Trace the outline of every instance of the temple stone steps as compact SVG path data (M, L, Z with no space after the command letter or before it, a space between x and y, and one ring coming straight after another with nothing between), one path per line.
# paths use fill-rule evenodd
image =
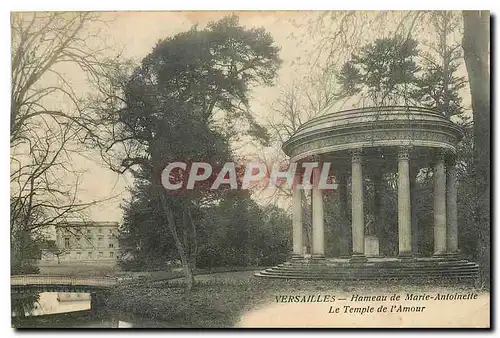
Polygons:
M319 279L342 280L366 280L389 279L393 280L404 279L424 280L427 279L446 279L473 280L478 276L479 268L477 264L463 259L456 259L436 258L434 259L392 260L381 260L362 262L349 262L349 260L340 261L324 260L293 260L265 270L257 273L256 276L260 277L292 279Z

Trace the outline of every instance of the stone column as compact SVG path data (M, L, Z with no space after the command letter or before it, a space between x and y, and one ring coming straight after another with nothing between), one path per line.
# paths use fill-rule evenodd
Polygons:
M313 168L313 172L312 201L312 234L312 257L319 259L324 258L324 224L323 203L322 192L318 186L320 178L321 167Z
M410 188L411 210L411 219L412 245L411 243L412 249L412 253L415 257L419 255L419 228L417 220L417 177L419 170L419 166L415 163L410 163Z
M353 253L353 259L366 259L364 253L364 244L365 240L364 235L365 230L364 225L363 191L362 160L361 149L358 149L351 151L352 163L352 231Z
M457 188L456 165L454 156L453 155L448 158L446 169L447 176L446 179L446 193L447 213L446 217L447 221L447 249L449 253L458 253L458 227L457 204Z
M338 191L339 213L339 221L341 228L339 241L340 247L340 257L345 258L350 255L350 236L351 238L350 231L351 233L348 217L347 209L348 205L347 200L347 176L345 172L338 174Z
M434 166L434 254L437 255L445 254L447 250L447 239L446 205L446 179L444 159L444 152L440 151L438 154L436 162Z
M407 257L412 255L411 250L411 217L410 188L409 165L409 149L405 147L400 147L398 154L398 228L399 250L399 256Z
M292 187L292 216L293 238L293 250L292 259L300 259L304 257L303 246L303 236L302 213L302 190L297 187L298 183L300 179L300 175L296 175L296 179Z

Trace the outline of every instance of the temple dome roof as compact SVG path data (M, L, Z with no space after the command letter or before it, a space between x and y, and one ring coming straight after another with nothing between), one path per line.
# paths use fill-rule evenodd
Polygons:
M359 148L373 148L403 146L437 148L441 148L455 153L457 144L464 134L460 127L446 118L444 114L429 108L406 106L386 106L384 107L371 107L332 112L327 112L301 125L298 129L283 145L284 152L291 157L292 161L300 160L312 155L317 155Z

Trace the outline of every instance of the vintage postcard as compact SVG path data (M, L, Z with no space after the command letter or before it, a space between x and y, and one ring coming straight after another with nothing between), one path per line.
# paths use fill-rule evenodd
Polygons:
M11 83L10 162L11 322L13 328L469 328L490 328L490 11L209 11L101 12L11 12Z

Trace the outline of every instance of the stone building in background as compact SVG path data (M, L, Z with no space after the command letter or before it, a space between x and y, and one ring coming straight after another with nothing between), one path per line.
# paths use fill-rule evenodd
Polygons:
M81 267L86 266L90 268L95 267L107 267L112 268L117 266L119 251L118 230L119 222L74 222L70 223L62 224L56 226L56 237L54 242L46 248L42 249L40 267L47 266L58 266Z

